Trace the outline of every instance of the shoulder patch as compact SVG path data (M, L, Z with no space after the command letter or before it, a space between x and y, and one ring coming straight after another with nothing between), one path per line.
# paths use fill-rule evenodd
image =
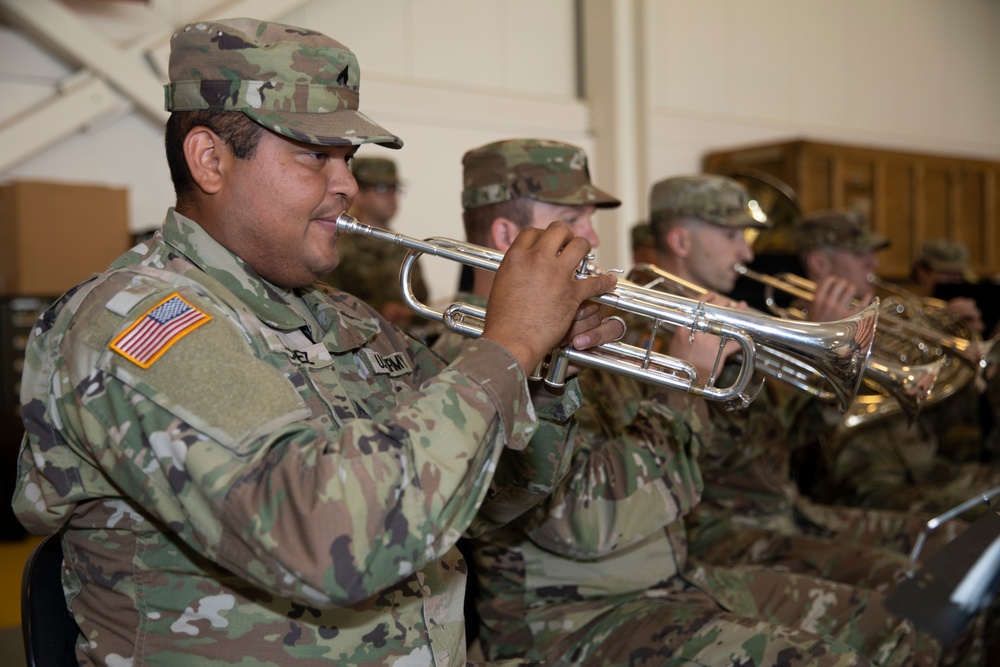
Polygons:
M144 369L148 368L175 343L190 332L211 320L211 316L194 307L175 292L161 301L143 315L109 344L110 348Z

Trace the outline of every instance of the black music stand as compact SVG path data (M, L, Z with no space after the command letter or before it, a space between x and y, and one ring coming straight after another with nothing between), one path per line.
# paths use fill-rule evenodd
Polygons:
M922 568L908 572L907 578L890 593L886 600L886 607L897 615L907 619L947 645L956 641L973 617L992 602L1000 588L1000 511L992 506L990 511L979 518L963 533L932 556ZM993 497L1000 495L1000 487L996 487L928 521L911 554L911 561L915 563L929 533L945 522L983 503L989 504Z

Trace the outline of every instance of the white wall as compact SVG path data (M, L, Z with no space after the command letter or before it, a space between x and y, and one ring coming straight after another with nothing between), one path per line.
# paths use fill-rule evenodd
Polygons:
M1000 160L1000 3L995 0L844 0L817 2L794 0L708 0L659 2L652 0L643 5L647 14L644 37L648 46L650 109L651 173L665 175L699 169L701 153L744 145L802 137L809 139Z
M321 30L355 49L362 67L362 109L405 139L405 148L395 152L367 146L396 158L408 187L396 226L412 236L461 236L459 196L462 152L481 143L512 136L545 136L585 146L596 166L612 167L632 181L618 188L619 196L641 199L651 183L670 174L697 171L704 152L796 137L1000 160L1000 0L983 0L582 0L586 3L627 3L636 27L623 36L608 25L601 43L587 45L597 53L630 57L642 71L642 88L635 100L640 151L629 152L643 165L611 165L620 153L605 149L593 131L592 105L576 98L575 0L291 0L297 6L276 19ZM119 112L0 173L0 180L24 178L103 183L130 188L130 227L138 232L158 225L172 198L158 124L134 110L121 95ZM61 0L65 6L117 47L134 49L147 33L199 18L229 16L254 0L150 0L144 3ZM80 65L62 61L18 32L0 25L0 128L44 98ZM597 259L602 267L623 266L627 261L625 237L629 221L601 212L600 229L617 237ZM430 268L432 294L439 299L452 292L457 268L441 265ZM599 86L589 92L596 99L608 93ZM59 2L55 0L0 0L4 2Z

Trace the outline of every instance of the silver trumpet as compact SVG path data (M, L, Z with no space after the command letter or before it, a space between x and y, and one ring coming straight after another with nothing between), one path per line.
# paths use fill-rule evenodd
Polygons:
M689 362L657 352L655 335L642 347L614 341L582 352L566 345L550 353L543 380L557 387L564 382L569 364L600 369L648 383L725 403L731 410L747 406L761 388L754 382L755 359L761 347L805 358L813 357L815 368L844 379L845 394L855 394L874 340L877 305L842 321L821 324L791 321L711 304L646 288L621 279L613 290L591 300L651 320L654 333L659 325L666 324L720 337L719 353L709 378L700 384L697 369ZM440 322L448 329L473 338L483 333L485 310L469 303L454 303L440 312L420 302L412 292L411 269L423 253L454 261L475 268L497 272L504 253L448 238L432 238L422 241L366 225L345 214L337 219L338 233L364 235L410 249L400 269L401 292L408 306L423 317ZM744 360L733 383L728 388L714 386L724 358L723 350L728 340L737 343ZM578 279L601 274L588 256L576 271Z
M828 373L829 369L815 366L814 357L800 357L764 348L758 351L756 359L757 371L828 402L835 403L843 414L856 398L858 378L850 378L855 384L847 384L843 377ZM908 367L869 355L866 360L862 380L874 384L894 398L911 421L915 418L934 385L943 362L939 361L918 367ZM642 281L645 287L662 287L694 297L705 297L710 291L651 264L637 264L629 273L630 281L646 275L649 280Z

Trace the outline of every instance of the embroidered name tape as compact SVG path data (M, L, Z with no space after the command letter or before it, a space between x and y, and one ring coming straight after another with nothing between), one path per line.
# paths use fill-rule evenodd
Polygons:
M175 292L163 300L144 314L125 331L110 343L110 348L144 369L149 367L180 339L195 329L211 320L210 316L190 304Z
M362 350L376 374L387 374L391 377L411 373L412 369L406 356L401 352L397 352L387 356L384 356L370 349L366 348Z

